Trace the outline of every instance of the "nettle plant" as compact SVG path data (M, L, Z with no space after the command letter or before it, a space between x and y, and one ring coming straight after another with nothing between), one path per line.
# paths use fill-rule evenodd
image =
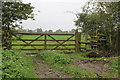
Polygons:
M34 78L35 74L33 74L32 67L32 60L30 56L28 56L25 54L21 52L9 50L5 50L7 51L2 51L2 78Z

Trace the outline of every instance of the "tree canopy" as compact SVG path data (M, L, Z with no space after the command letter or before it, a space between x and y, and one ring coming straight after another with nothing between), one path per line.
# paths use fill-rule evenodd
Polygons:
M30 5L32 4L28 3L30 4L26 4L21 2L3 2L2 5L3 5L2 10L2 30L3 36L2 40L4 41L2 41L5 46L8 46L10 43L10 38L12 37L9 35L15 31L15 28L20 27L20 25L22 22L22 20L26 20L30 18L31 19L35 18L34 17L33 11L34 7ZM7 39L9 39L9 42L7 42Z
M120 2L88 2L88 4L83 7L83 11L82 13L78 13L77 16L77 20L75 21L75 25L78 25L76 26L82 27L82 31L84 32L88 32L91 35L96 35L96 31L98 31L99 34L104 34L106 36L107 42L107 43L103 45L107 45L103 48L105 49L105 48L109 50L111 50L111 49L117 52L118 48L117 49L118 45L117 47L118 42L120 39L118 41L118 33L120 33L120 30L118 24L118 17L119 19L118 15L119 11L118 9L119 9ZM108 48L105 47L107 46Z
M35 8L30 5L32 4L27 4L20 2L3 2L3 6L2 11L3 15L2 13L2 24L3 28L6 27L18 27L19 23L22 23L21 20L27 20L28 18L32 18L33 20L34 14L31 12L33 12L33 8Z

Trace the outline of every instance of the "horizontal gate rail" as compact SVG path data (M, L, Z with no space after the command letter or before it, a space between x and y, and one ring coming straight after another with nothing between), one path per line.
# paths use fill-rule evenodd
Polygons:
M24 39L24 41L46 41L44 40L40 40L28 39ZM12 39L10 40L21 41L21 39L20 39ZM58 41L67 41L65 40L55 40ZM45 40L48 41L56 41L54 40ZM71 41L76 41L74 40L68 40Z
M17 36L18 34L25 35L76 35L74 34L47 34L35 33L15 33Z
M75 50L75 48L67 49L62 49L56 48L58 49L14 49L17 50Z
M45 46L44 44L32 44L28 45L24 44L12 44L12 46ZM70 46L75 46L75 44L62 44L64 45L56 44L46 44L46 46Z

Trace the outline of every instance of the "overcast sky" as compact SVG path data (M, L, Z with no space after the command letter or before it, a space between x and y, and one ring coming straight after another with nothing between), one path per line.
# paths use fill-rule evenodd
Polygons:
M88 0L22 0L23 2L27 3L31 2L29 3L33 4L31 5L35 7L34 11L36 15L35 15L35 19L34 21L32 20L23 21L23 28L26 29L31 29L42 28L44 30L50 30L50 29L55 31L55 30L59 29L64 30L68 30L68 31L72 29L76 29L76 26L74 25L74 21L76 18L75 14L74 13L81 12L82 10L82 8ZM73 13L71 13L72 11ZM39 11L41 12L38 12Z

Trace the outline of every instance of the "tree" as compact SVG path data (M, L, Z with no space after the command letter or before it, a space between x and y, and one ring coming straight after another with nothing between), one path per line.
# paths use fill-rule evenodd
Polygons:
M68 34L68 31L62 31L63 34Z
M27 20L29 18L33 19L34 15L32 12L33 12L33 8L35 8L30 5L32 4L27 4L20 2L3 2L2 6L3 4L2 13L2 30L3 36L2 41L3 39L2 43L3 41L4 46L10 49L10 46L9 46L11 43L10 38L11 40L11 34L13 34L15 30L16 27L20 27L20 25L22 22L20 21L25 20Z
M52 30L48 30L48 33L53 33L53 31Z
M26 31L29 33L33 33L35 31L31 30Z
M48 33L47 29L46 31L45 29L44 33Z
M118 48L117 50L118 45L117 47L118 38L117 40L118 36L118 33L120 33L119 31L118 22L118 5L120 5L120 2L88 2L88 4L83 7L83 11L82 13L78 13L77 16L77 20L75 22L76 25L82 27L83 31L84 32L88 32L90 35L97 35L95 34L97 30L99 34L103 34L107 37L104 37L108 40L106 40L106 44L104 44L105 46L103 47L102 45L103 49L109 50L109 51L111 50L115 52L117 52ZM104 43L104 41L100 42L103 43ZM94 33L92 34L89 33Z
M28 31L25 29L18 29L17 31L20 33L26 33Z
M43 30L41 28L37 28L37 33L43 33Z
M62 33L62 30L59 29L54 32L58 34Z
M71 29L73 30L69 31L69 33L74 34L76 30L75 29Z

